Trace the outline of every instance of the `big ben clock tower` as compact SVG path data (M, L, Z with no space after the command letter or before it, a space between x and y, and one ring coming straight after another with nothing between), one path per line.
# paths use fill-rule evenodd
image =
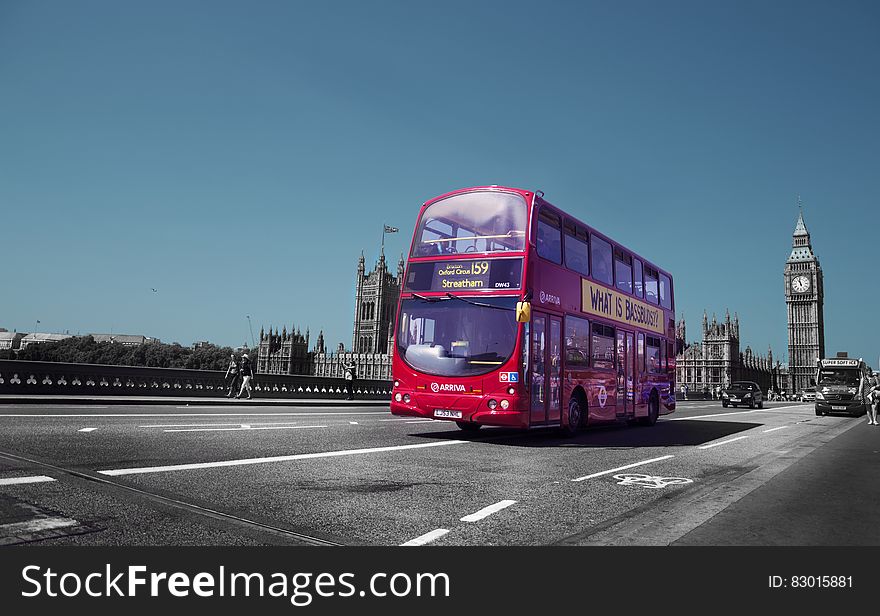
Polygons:
M823 275L818 259L813 253L809 233L800 212L793 235L792 251L785 265L784 274L788 329L789 392L796 393L813 384L816 368L816 360L825 356L824 333L824 309Z

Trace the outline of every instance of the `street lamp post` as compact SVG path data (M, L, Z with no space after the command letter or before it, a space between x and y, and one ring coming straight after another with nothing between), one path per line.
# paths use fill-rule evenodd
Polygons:
M254 339L253 332L251 324L251 320L249 315L246 315L246 317L248 322L250 334L252 342L252 347L256 349L256 347Z

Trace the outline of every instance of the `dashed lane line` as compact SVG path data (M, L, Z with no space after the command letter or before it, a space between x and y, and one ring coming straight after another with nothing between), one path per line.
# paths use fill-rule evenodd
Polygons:
M439 528L401 544L401 546L420 546L431 542L447 534L450 530Z
M518 502L514 500L503 500L486 507L472 514L460 518L460 521L467 522L475 522L485 518Z
M172 429L166 429L162 431L166 433L189 432L205 432L228 431L246 431L269 430L299 429L318 428L325 428L329 427L325 425L295 426L267 426L255 427L248 425L244 425L234 428L194 428Z
M790 426L781 426L773 428L766 430L764 430L763 433L767 433L772 432L783 429L784 429Z
M578 482L624 470L668 459L674 457L673 455L667 455L630 464L612 469L595 473L585 476L570 480L573 482Z
M68 527L76 526L80 523L77 520L63 517L44 517L25 521L0 525L0 536L13 537L18 535L34 533Z
M56 478L40 475L38 476L15 477L7 478L0 478L0 486L13 485L31 484L35 483L52 482L56 481Z
M741 436L733 438L727 440L698 447L698 449L705 450L737 441L749 438L749 436Z
M82 432L87 433L95 431L98 428L90 427L86 427L88 428L83 428L78 430L78 432Z
M102 470L97 472L103 475L116 476L186 470L215 468L301 460L366 454L444 446L469 443L470 441L451 440L446 441L350 450L344 450L292 455L219 461L215 462L183 464L160 466Z

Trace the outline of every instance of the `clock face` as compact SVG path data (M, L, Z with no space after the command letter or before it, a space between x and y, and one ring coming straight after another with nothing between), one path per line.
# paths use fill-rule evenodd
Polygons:
M791 287L794 292L801 293L807 292L810 288L810 278L806 276L801 275L792 279Z

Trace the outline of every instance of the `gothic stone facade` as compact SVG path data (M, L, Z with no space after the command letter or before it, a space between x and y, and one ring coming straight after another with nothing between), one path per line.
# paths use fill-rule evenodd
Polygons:
M816 360L825 357L824 331L824 299L823 274L818 259L812 251L810 235L805 225L802 214L800 212L793 235L792 249L784 269L784 289L787 308L789 382L786 389L795 394L812 385L816 371Z
M260 341L258 349L257 368L257 373L275 374L308 375L313 374L313 354L308 351L309 339L310 334L307 328L305 336L298 330L293 329L288 333L285 326L281 333L271 328L267 334L261 328L260 335Z
M707 391L714 391L719 387L724 388L734 381L745 380L757 382L763 391L780 391L785 387L781 380L782 368L778 361L774 364L772 350L768 350L767 357L755 355L749 346L740 352L740 326L737 314L732 321L728 310L724 321L719 323L714 315L710 324L707 314L703 315L701 342L686 344L686 326L683 318L677 325L676 334L677 341L676 378L680 391L687 389L689 397L698 396Z

